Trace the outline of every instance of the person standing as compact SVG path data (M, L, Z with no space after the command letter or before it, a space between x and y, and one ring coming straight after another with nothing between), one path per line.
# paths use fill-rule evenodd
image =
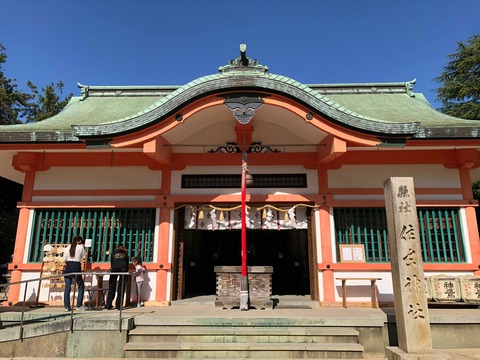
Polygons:
M112 304L116 293L116 309L118 310L123 302L124 295L125 293L126 281L128 277L127 275L118 275L111 274L109 277L109 286L106 305L106 309L110 310L113 309ZM128 272L129 262L128 252L123 244L118 244L113 252L111 256L111 272ZM119 276L120 276L120 280L117 285L117 280Z
M81 272L81 262L84 258L86 253L83 244L82 245L83 239L81 236L75 236L72 240L70 245L64 250L63 258L66 264L63 272L65 281L64 300L64 305L65 311L71 311L70 299L71 287L74 279L78 288L77 304L76 310L84 310L83 302L84 290L84 281L82 275L68 275L68 274Z
M142 264L141 258L139 257L135 257L132 259L132 263L135 268L136 291L137 299L137 308L142 306L143 302L141 300L141 292L144 282L144 278L145 268Z

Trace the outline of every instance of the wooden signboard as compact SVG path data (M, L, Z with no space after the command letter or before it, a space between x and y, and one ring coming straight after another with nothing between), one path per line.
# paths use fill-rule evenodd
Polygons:
M67 248L69 244L48 244L44 246L44 254L41 271L40 278L55 275L62 275L65 264L64 259L63 261L64 252ZM52 278L48 280L50 281L44 283L44 287L51 288L55 287L60 288L64 288L65 285L63 276L59 276L58 278ZM86 264L88 257L88 249L86 249L86 257L81 263L81 270L84 271L86 270Z
M65 263L63 259L63 254L67 246L68 245L62 244L47 244L44 248L44 256L42 264L41 273L40 278L53 275L61 275L64 267ZM49 288L55 287L62 288L65 286L63 276L59 276L58 278L51 278L42 286Z

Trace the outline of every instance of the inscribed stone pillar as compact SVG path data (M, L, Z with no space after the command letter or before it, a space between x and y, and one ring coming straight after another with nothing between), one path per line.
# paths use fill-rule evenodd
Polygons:
M390 178L385 181L384 186L388 232L388 239L394 294L395 312L399 349L407 353L423 354L432 353L432 345L425 282L420 244L420 237L414 190L413 178Z

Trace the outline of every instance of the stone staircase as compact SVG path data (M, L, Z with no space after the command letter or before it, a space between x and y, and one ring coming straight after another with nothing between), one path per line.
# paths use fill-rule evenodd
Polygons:
M157 323L153 323L151 318L143 322L141 317L136 317L135 322L135 328L130 330L124 350L126 358L207 358L238 359L242 358L271 359L303 358L344 359L363 359L363 346L359 344L358 338L359 332L352 327L344 327L326 326L322 324L311 324L305 325L288 321L277 321L273 324L261 318L255 319L236 320L229 323L228 319L206 319L195 324L184 324L180 321L174 325L170 320L166 325L159 317Z

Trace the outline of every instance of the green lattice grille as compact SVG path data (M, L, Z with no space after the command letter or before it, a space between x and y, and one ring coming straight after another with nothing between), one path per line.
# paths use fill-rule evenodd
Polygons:
M420 238L423 261L427 263L456 263L465 262L465 252L460 223L460 213L458 208L418 208ZM386 213L384 208L335 208L334 213L335 233L337 248L342 244L364 244L367 262L389 262L387 239L387 228ZM337 249L337 261L341 258Z
M127 247L130 256L141 256L144 262L153 261L154 232L155 228L155 209L149 208L147 209L38 209L34 211L34 215L29 258L29 262L41 262L43 246L47 244L69 244L74 236L80 235L85 239L92 239L92 246L89 253L89 262L106 262L110 261L109 255L118 243L122 243Z

